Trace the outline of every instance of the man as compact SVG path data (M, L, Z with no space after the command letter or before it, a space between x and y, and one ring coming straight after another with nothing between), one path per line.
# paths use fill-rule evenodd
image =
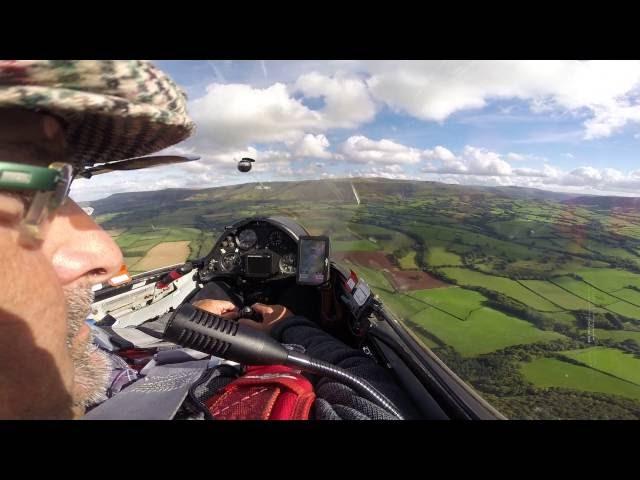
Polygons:
M91 285L106 281L117 273L122 263L121 252L112 239L66 196L72 175L95 163L110 162L152 153L182 141L192 133L193 124L186 114L186 96L170 79L146 61L0 61L0 257L4 278L0 283L0 419L42 418L74 418L83 415L86 406L102 399L110 371L110 362L90 341L90 333L84 322L92 300Z

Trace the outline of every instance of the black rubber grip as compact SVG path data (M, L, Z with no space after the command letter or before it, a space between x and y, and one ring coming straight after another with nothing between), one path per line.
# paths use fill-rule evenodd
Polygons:
M285 364L289 353L282 345L267 334L261 331L221 317L196 308L189 303L185 303L179 307L170 319L164 333L164 338L179 345L240 363L258 365Z

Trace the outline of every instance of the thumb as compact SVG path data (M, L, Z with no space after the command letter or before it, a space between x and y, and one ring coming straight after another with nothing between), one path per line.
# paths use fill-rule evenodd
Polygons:
M265 314L270 314L274 312L273 308L267 305L259 303L252 304L252 308L260 313Z
M232 311L237 309L237 307L232 302L222 300L224 301L220 301L222 309L225 311Z

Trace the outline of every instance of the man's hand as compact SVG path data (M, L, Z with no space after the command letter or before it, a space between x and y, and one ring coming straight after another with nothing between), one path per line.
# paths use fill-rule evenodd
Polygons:
M194 306L200 309L227 319L234 319L238 318L238 308L233 303L224 300L200 299L193 303Z
M251 308L256 312L261 315L262 319L261 323L246 319L243 318L239 320L242 323L263 331L269 332L273 326L285 318L286 318L294 314L285 307L281 305L267 305L259 303L254 303Z

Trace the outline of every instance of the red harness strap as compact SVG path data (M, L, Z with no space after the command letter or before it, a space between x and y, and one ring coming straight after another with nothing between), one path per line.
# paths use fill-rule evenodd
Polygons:
M274 365L248 367L245 375L227 385L223 390L209 399L205 403L214 419L219 420L305 420L309 418L310 409L315 399L315 395L311 383L296 370L285 366Z

